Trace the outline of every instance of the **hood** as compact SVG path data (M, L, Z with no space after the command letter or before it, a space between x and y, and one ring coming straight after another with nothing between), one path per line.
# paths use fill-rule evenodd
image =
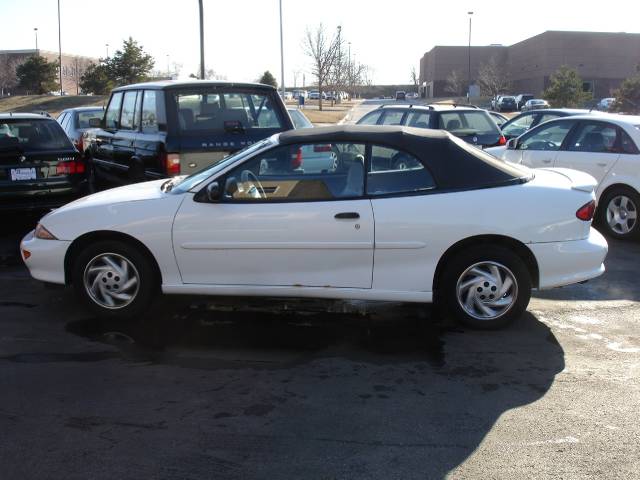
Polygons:
M115 188L96 193L76 200L57 210L65 210L103 205L107 204L112 205L122 203L162 198L167 194L161 191L161 186L167 179L158 180L138 183Z

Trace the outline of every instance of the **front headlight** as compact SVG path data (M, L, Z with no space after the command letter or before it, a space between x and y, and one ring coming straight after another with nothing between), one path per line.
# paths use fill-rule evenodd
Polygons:
M42 224L38 223L35 230L35 237L39 239L50 240L57 240L57 237L56 237L43 226Z

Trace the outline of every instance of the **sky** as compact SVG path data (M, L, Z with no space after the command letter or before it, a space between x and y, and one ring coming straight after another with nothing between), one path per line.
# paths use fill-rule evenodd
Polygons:
M420 57L435 45L467 45L469 14L472 10L472 45L512 44L547 30L578 30L640 33L640 1L608 0L605 9L583 0L538 0L534 2L475 1L381 0L282 0L284 41L285 86L302 86L303 74L307 85L312 82L310 60L304 53L303 41L307 29L314 30L321 22L329 34L334 34L340 24L345 42L351 42L352 60L369 65L373 82L377 84L411 84L411 67L418 68ZM156 69L166 73L168 64L182 64L181 78L197 72L199 60L199 35L198 0L61 0L62 52L104 58L108 42L110 54L132 35L156 61ZM256 81L266 69L271 71L280 84L280 49L279 0L204 0L205 65L229 80ZM0 0L0 50L35 48L34 28L38 27L38 47L45 50L58 51L57 0Z

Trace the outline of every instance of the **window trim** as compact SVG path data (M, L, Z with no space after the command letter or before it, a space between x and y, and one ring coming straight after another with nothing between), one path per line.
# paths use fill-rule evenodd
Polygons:
M122 98L122 102L121 102L119 126L118 130L123 130L129 132L136 132L137 130L135 127L136 108L138 100L139 93L140 91L135 89L131 89L126 91ZM125 101L127 94L134 94L133 110L132 121L132 127L122 127L122 119L123 109Z
M615 124L608 122L595 119L593 120L587 120L583 119L576 122L576 126L565 139L566 143L564 146L564 151L577 153L598 154L617 154L622 153L620 142L621 140L618 130L619 126ZM616 132L616 138L614 144L615 151L611 152L599 152L575 150L569 149L569 147L577 138L577 136L584 126L589 125L590 124L595 124L613 128Z
M124 93L128 90L123 90L119 91L113 92L105 110L104 117L104 130L112 132L119 130L121 127L120 117L121 117L122 106L124 102ZM109 107L110 107L113 100L116 95L120 95L121 97L120 103L117 114L116 119L117 124L114 128L107 125L107 116L109 111Z

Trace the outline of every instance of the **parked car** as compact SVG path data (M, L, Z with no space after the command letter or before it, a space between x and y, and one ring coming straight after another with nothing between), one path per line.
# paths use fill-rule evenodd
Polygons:
M489 114L492 118L498 127L499 128L501 128L509 119L505 116L497 112L492 111L488 111Z
M330 145L325 145L304 145L300 147L300 155L296 154L292 159L292 164L306 173L319 173L331 171L337 167L337 153L332 149ZM310 128L315 128L309 120L302 111L295 108L288 108L287 110L294 123L295 129ZM264 163L261 166L261 172L270 169L269 160L265 159Z
M521 108L522 112L540 109L549 109L550 107L549 103L545 100L541 99L529 99Z
M491 99L491 107L489 107L493 110L497 110L498 104L500 100L503 95L497 95Z
M475 328L495 328L509 324L525 311L533 288L544 289L584 281L602 274L608 244L590 225L594 206L593 178L577 171L538 171L534 176L529 169L504 163L445 132L393 127L339 126L284 132L257 143L196 174L100 192L49 213L21 242L21 254L34 279L71 286L97 315L118 319L134 318L147 311L156 293L179 294L300 297L439 303L445 314ZM290 164L303 145L329 145L339 153L337 169L321 174L306 174ZM265 158L279 158L282 167L273 172L259 170ZM408 157L413 167L402 171L393 168L398 156Z
M592 115L580 115L548 121L532 129L516 139L509 140L507 146L488 150L493 154L508 162L520 164L535 168L559 167L573 169L585 172L592 176L597 181L596 196L598 203L596 219L606 233L615 238L640 238L640 227L638 216L640 204L640 172L637 167L640 162L640 129L640 117L607 114L602 116Z
M599 110L604 111L609 111L617 99L610 97L608 98L604 98L599 101L596 108Z
M283 99L286 100L292 100L293 98L293 93L289 91L285 91L284 94ZM282 94L281 95L282 97Z
M518 110L515 97L511 96L501 96L496 106L496 110L499 112L506 112L514 111Z
M308 96L308 92L305 90L294 90L293 92L293 96L296 100L297 99L301 96L306 99Z
M377 109L366 114L356 123L360 125L401 125L414 127L446 130L468 142L475 145L485 147L501 145L507 142L487 111L475 107L461 106L450 104L435 104L426 106L420 105L382 105Z
M395 100L399 101L403 101L406 100L406 92L404 91L397 91L395 94Z
M516 103L516 109L518 110L522 110L522 109L526 103L528 101L535 98L536 97L532 94L520 94L515 97Z
M120 185L139 181L193 173L221 160L229 154L278 132L291 129L293 125L282 100L273 87L259 84L210 81L162 81L131 85L114 89L102 120L94 123L101 129L93 133L90 148L92 174L99 181Z
M562 117L576 115L589 114L589 110L577 109L546 109L543 111L530 111L524 112L512 118L502 125L501 130L506 139L516 138L532 128L546 121Z
M321 96L324 101L327 97L326 92L322 92L322 94L320 94L320 92L316 90L315 91L311 91L308 96L309 99L312 100L319 100Z
M87 187L85 162L60 125L53 119L36 114L2 113L0 117L0 210L35 210L55 208L89 192Z
M85 148L83 135L86 131L91 128L90 124L91 118L101 119L104 114L104 107L80 107L63 110L56 119L79 152L85 154Z

